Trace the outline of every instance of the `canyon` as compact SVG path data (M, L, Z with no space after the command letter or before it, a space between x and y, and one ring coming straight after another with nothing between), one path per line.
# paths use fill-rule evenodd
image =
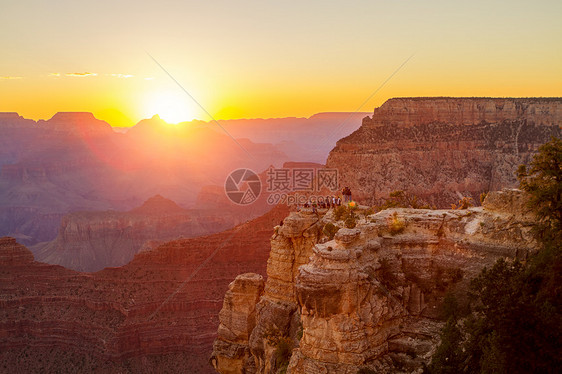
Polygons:
M183 208L204 209L208 207L198 205L198 197L204 188L222 187L229 173L240 168L249 168L259 173L271 166L279 167L288 161L323 161L339 137L350 133L359 127L362 113L327 113L305 118L290 118L220 121L228 134L213 122L194 121L171 125L156 116L141 121L126 131L113 131L110 125L86 112L61 112L46 120L32 121L12 112L0 113L0 234L15 237L21 244L30 245L55 239L63 217L69 213L85 211L127 211L139 206L150 197L160 195L172 200ZM247 215L244 220L254 218L258 215ZM244 215L246 210L242 209L239 215Z
M267 280L258 274L241 274L231 283L225 296L211 362L219 373L272 373L285 370L289 373L357 373L361 368L383 373L403 373L420 372L429 361L439 341L439 332L443 325L443 301L447 295L455 295L461 305L466 301L468 284L484 267L491 266L498 258L525 259L539 247L530 233L535 220L526 204L527 199L522 191L506 189L489 193L482 206L459 210L389 209L373 214L367 207L359 206L354 212L357 221L355 228L347 228L342 221L337 219L333 209L316 213L309 209L289 213L271 239L271 249L267 267ZM331 224L337 228L334 238L328 237L324 228Z
M126 212L113 210L101 211L88 211L74 212L63 216L57 237L51 241L38 243L29 247L37 261L63 266L73 270L89 272L98 271L106 267L118 267L126 264L140 251L147 250L174 239L196 237L223 231L266 213L275 205L269 200L270 194L266 192L267 171L257 175L262 182L261 194L249 205L239 205L231 201L225 193L224 186L203 186L197 197L196 208L184 209L171 200L158 195L150 198L140 206ZM300 168L322 169L323 165L312 163L289 162L282 164L285 169Z
M203 121L170 126L156 116L119 133L89 113L60 113L47 121L29 121L13 113L0 114L0 237L0 262L0 361L6 371L178 372L263 373L285 370L292 373L355 373L361 368L384 372L417 372L426 364L438 344L445 298L453 294L462 306L470 279L499 258L524 259L538 248L529 233L536 219L528 212L522 191L501 188L516 186L515 170L520 163L528 163L539 145L562 132L562 98L398 98L389 100L354 128L344 120L362 115L324 113L305 119L236 120L223 123L240 144ZM328 157L326 167L338 169L340 187L349 185L359 206L354 210L356 226L349 229L333 209L289 211L288 206L271 206L265 193L247 207L230 203L223 188L226 174L245 165L258 172L264 186L268 166L321 168L320 163L282 163L310 151L314 158ZM388 209L375 213L371 206L380 204L394 190L405 190L442 209L467 196L478 202L480 193L490 191L481 206L458 210L438 209ZM288 136L281 130L308 125L312 127ZM354 132L336 143L329 133ZM331 236L326 229L332 224L338 232ZM240 145L256 158L250 162Z
M34 261L32 253L13 238L5 237L0 239L0 369L5 372L38 372L43 370L62 372L175 372L208 373L213 371L208 361L216 331L223 295L232 279L238 274L250 271L264 275L273 228L288 212L287 208L276 207L262 217L217 234L196 238L175 240L137 254L129 264L92 273L81 273L59 266Z
M426 98L394 98L387 101L369 117L365 118L361 127L350 135L338 141L327 160L327 167L339 169L340 184L351 188L354 199L370 205L381 204L391 191L404 190L421 198L431 205L446 209L463 197L469 197L478 202L480 193L517 185L515 173L519 164L527 164L540 145L550 140L551 136L561 137L562 131L562 98L469 98L432 97Z
M174 239L196 237L226 230L240 223L244 217L226 209L183 209L172 201L158 195L149 199L141 206L126 212L112 211L88 211L71 213L63 217L58 235L53 241L38 243L30 248L37 261L63 266L73 270L89 272L98 271L106 267L117 267L129 263L138 252L152 248Z

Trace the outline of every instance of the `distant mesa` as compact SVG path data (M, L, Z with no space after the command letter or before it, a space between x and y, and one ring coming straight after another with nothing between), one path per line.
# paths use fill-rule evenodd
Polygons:
M93 114L94 113L88 112L58 112L49 120L52 121L84 121L97 120Z
M36 122L30 119L26 119L22 116L21 116L16 112L0 112L0 126L3 128L15 128L13 129L22 128L28 128L36 126Z
M363 118L369 115L371 112L320 112L322 113L317 113L309 117L308 120L315 120L313 121L322 120L331 120L336 119L345 120L354 120L357 118Z
M185 213L187 209L184 209L179 206L173 201L169 199L165 198L160 195L155 195L146 201L139 207L131 210L130 213L149 215L159 215L181 213Z
M16 112L0 112L0 120L5 119L15 119L24 118L21 116Z
M58 112L53 117L46 121L44 120L40 120L36 123L42 127L55 131L70 133L83 136L84 135L93 136L104 136L113 134L111 127L107 122L97 119L91 112Z

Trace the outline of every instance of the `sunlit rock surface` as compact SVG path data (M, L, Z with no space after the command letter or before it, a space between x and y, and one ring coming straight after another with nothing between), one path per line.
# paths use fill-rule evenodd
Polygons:
M448 208L463 196L468 196L479 202L479 193L517 186L515 171L520 164L528 163L539 146L550 140L551 136L562 136L562 98L458 98L439 97L435 98L392 98L374 111L373 115L364 119L363 124L357 131L339 141L328 157L327 166L339 170L340 183L350 186L355 199L370 204L378 204L394 190L407 190L439 208Z
M256 305L256 324L248 340L238 339L234 345L220 331L213 354L216 369L222 373L271 373L281 368L276 353L275 337L284 337L291 342L292 353L287 373L356 373L359 368L366 367L381 372L415 372L421 370L423 363L427 364L438 343L443 311L442 306L445 295L450 292L456 296L461 304L465 302L468 284L485 266L489 266L502 257L523 259L538 248L530 232L534 219L525 206L523 193L517 189L489 193L483 207L476 207L463 210L435 210L391 209L370 215L362 208L356 209L357 225L354 229L343 228L343 221L335 222L331 211L317 215L308 210L290 214L272 237L265 291ZM329 221L341 227L332 241L322 235L322 227ZM246 354L233 364L215 358L228 355L234 346ZM229 310L237 310L237 305L222 309L221 319L228 319ZM396 231L392 228L395 221L402 222L404 229ZM224 303L236 301L228 293ZM248 359L248 349L254 361Z

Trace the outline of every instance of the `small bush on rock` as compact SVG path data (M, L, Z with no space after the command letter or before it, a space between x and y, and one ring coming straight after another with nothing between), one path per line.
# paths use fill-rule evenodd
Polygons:
M343 219L344 219L347 214L347 210L345 206L339 206L334 209L333 217L334 216L335 221L339 221Z
M399 217L398 216L397 212L394 212L390 219L389 220L388 224L388 228L392 236L400 233L403 232L406 226L405 221Z
M473 206L472 199L471 197L463 197L463 198L459 200L457 204L452 204L451 207L452 210L463 210Z
M329 240L332 240L339 229L337 226L330 222L328 222L323 228L323 234L327 236Z
M354 215L352 214L350 214L345 220L345 226L350 229L355 228L356 224L356 220Z

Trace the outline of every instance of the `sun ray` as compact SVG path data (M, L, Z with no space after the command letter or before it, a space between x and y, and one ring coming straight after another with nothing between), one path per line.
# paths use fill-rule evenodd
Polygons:
M149 117L157 114L165 121L172 124L176 124L185 121L189 121L194 119L194 109L192 103L189 102L189 98L185 97L181 92L165 91L157 91L147 96L145 106L146 116Z

